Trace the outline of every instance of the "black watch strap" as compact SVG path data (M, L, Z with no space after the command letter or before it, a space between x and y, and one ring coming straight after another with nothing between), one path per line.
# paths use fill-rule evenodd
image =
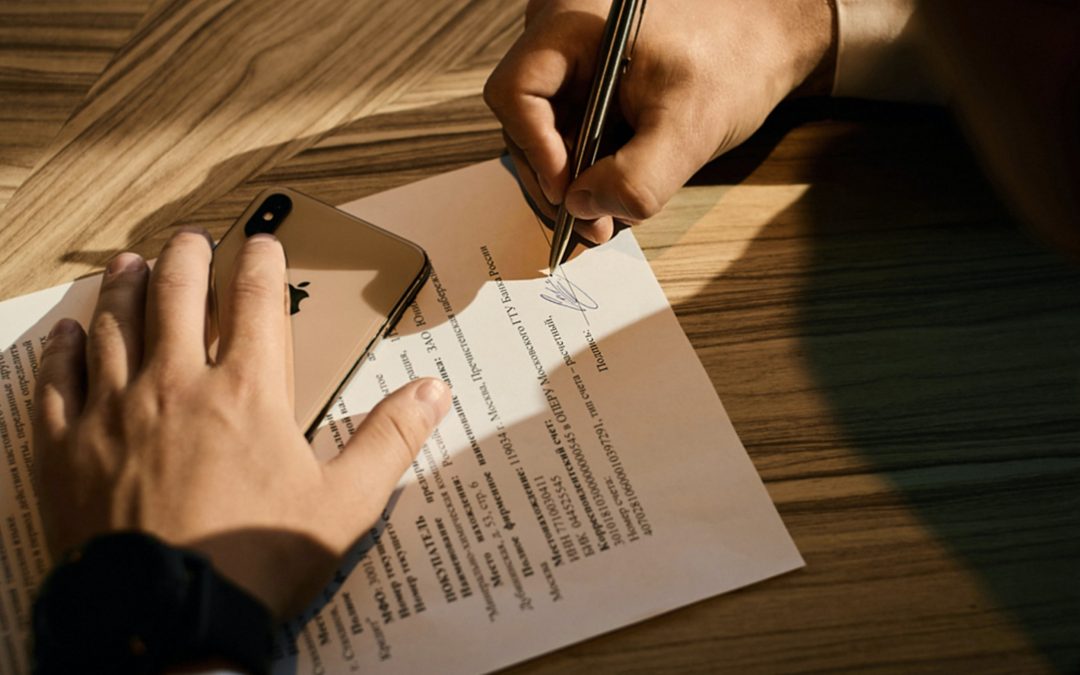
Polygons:
M194 604L199 608L198 634L190 646L199 658L225 658L241 667L247 672L257 675L269 674L270 668L270 656L273 646L273 626L270 614L263 604L220 574L207 562L200 568L202 576L202 600Z
M152 536L137 532L120 532L97 537L64 558L44 582L34 606L34 672L42 674L80 672L157 673L171 666L207 660L225 660L252 674L269 673L274 626L268 610L253 597L215 571L207 558L192 551L172 547Z

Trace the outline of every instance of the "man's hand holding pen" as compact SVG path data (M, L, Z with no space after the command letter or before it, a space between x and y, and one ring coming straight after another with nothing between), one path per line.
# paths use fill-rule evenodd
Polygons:
M545 213L555 219L560 203L577 219L576 232L598 244L611 238L614 219L632 223L655 215L690 177L707 162L746 140L779 102L795 93L829 93L835 48L834 11L828 0L693 0L682 4L651 2L633 44L633 64L619 80L616 102L620 113L633 130L633 136L611 156L603 157L572 180L572 155L593 77L599 66L598 54L611 1L605 0L531 0L527 10L525 31L487 81L484 97L504 127L507 145L526 190Z

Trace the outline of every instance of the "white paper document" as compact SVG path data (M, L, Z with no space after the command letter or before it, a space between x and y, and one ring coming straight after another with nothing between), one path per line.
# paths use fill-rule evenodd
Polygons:
M495 160L350 203L344 209L416 242L427 250L435 272L397 328L373 353L328 416L314 444L319 456L332 456L364 413L389 392L415 377L438 376L453 386L453 407L404 476L382 522L306 619L291 623L280 642L276 673L413 672L466 673L489 671L796 568L803 563L694 352L629 229L606 244L580 253L553 276L545 275L549 233L530 210L511 172ZM0 303L0 421L5 465L0 490L0 672L26 672L31 597L49 566L31 483L30 396L43 338L62 315L87 320L98 287L96 277Z

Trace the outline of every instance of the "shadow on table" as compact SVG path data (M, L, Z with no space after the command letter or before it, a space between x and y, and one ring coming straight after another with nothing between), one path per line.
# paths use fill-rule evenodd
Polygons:
M845 439L871 469L889 481L925 527L969 567L1002 611L1011 617L1055 668L1073 673L1080 665L1080 421L1080 269L1029 238L999 206L954 127L942 113L920 110L888 111L872 106L830 110L831 115L854 115L863 123L856 134L834 139L828 150L813 153L812 187L792 208L814 223L792 325L805 362ZM726 278L767 271L768 258L760 253L785 217L782 213L760 233L746 253L712 283L721 299ZM725 166L709 167L696 180L728 185Z

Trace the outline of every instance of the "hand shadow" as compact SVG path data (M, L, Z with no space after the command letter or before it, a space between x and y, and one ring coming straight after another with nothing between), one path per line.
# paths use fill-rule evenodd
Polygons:
M864 470L887 481L896 495L868 496L861 520L870 528L898 528L908 512L969 571L999 611L1013 621L1055 669L1071 672L1080 666L1080 589L1074 581L1080 554L1080 492L1076 491L1080 442L1080 302L1080 271L1021 232L993 195L953 125L942 111L831 103L832 117L859 120L859 130L818 143L804 163L808 191L761 230L742 255L691 299L675 306L694 343L712 364L740 364L741 377L733 378L712 367L713 382L765 480L834 479ZM910 656L904 634L918 619L907 606L911 599L882 595L872 603L887 639L864 647L876 649L873 664L895 664ZM820 528L841 533L860 506L803 511L780 502L779 507L797 542ZM761 308L737 301L746 281L786 274L791 275L792 308ZM844 451L814 445L821 419L797 419L798 411L822 399L856 463L844 458ZM881 533L877 553L837 535L831 553L886 567L903 544L887 545L893 534ZM798 380L796 372L778 380L771 370L794 359L809 371L817 398L800 402L800 394L769 389L767 383ZM871 620L839 593L823 592L818 600L838 606L818 609L850 621ZM756 344L723 326L698 326L701 313L730 317L730 326L755 325ZM920 611L962 615L973 612L958 593ZM694 182L730 184L726 157L703 170ZM763 407L790 411L791 439L777 448L777 437L786 433ZM786 184L764 171L746 178L745 184ZM797 357L785 348L788 337L797 341ZM802 246L773 243L802 236ZM798 139L790 139L783 151L799 150ZM754 364L745 367L749 345L754 347ZM776 157L763 168L775 171L781 165ZM811 551L808 573L816 574Z

